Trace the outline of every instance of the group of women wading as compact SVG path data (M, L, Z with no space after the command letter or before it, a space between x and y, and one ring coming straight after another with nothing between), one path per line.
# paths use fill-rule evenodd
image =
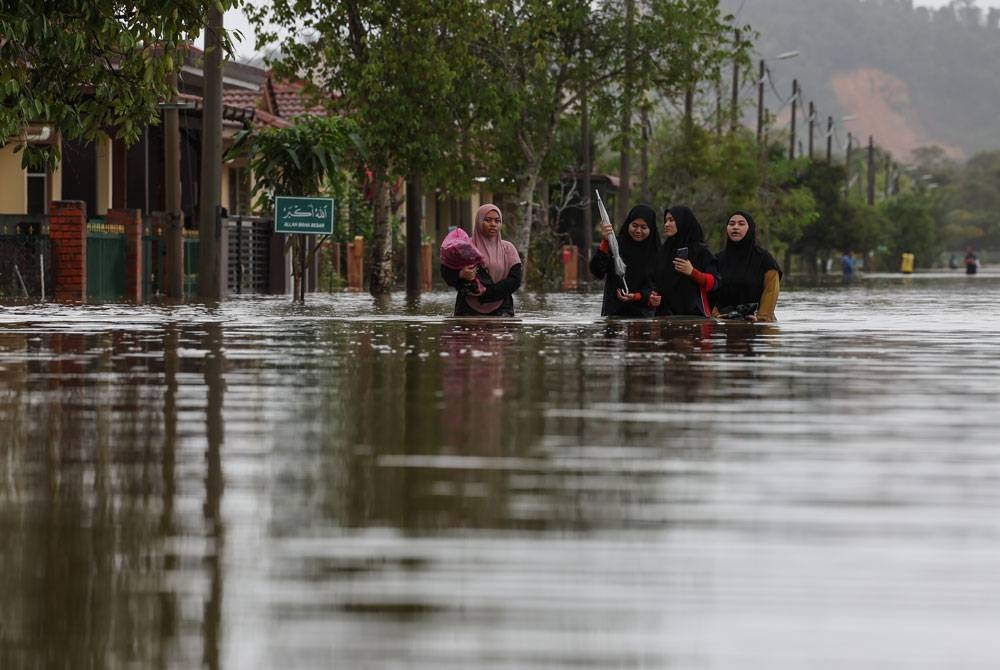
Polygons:
M689 316L773 322L782 271L772 255L757 244L757 225L749 212L736 210L726 220L724 248L716 255L705 244L703 230L693 211L685 206L668 207L664 212L662 244L656 223L657 215L651 206L642 204L632 207L616 234L610 224L602 224L604 239L590 261L591 274L605 280L601 315L620 318L645 318L657 316ZM457 230L442 243L441 272L445 281L457 290L455 316L514 316L513 294L521 285L523 266L515 247L501 237L502 213L498 207L488 203L477 210L472 238ZM626 269L623 277L617 273L609 240L613 234Z

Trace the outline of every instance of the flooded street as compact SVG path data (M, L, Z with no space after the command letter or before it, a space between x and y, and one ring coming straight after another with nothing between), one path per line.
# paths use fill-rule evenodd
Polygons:
M433 293L413 307L399 294L377 307L367 294L310 295L304 308L281 298L233 299L218 308L38 305L0 307L0 667L305 668L1000 668L1000 310L1000 275L877 276L790 289L778 301L778 325L602 321L599 294L516 295L519 320L451 320L453 293Z

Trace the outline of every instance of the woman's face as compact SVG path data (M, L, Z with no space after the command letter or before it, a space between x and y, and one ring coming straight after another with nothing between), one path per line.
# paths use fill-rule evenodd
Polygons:
M730 240L737 243L743 240L749 229L749 225L747 219L742 215L738 214L734 214L730 219L727 226L727 235Z
M665 236L669 238L677 234L677 226L676 221L671 213L667 212L664 219L664 228Z
M637 242L641 242L648 238L650 234L650 229L645 219L637 218L630 222L628 226L628 233L633 240Z
M499 234L502 222L500 213L496 210L491 210L486 213L482 221L482 231L485 236L490 237L495 237Z

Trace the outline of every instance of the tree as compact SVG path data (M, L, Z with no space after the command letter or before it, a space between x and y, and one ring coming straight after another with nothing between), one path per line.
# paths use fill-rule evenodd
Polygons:
M496 111L493 136L494 148L488 172L504 182L514 182L516 189L516 208L505 216L505 236L517 247L523 258L528 256L537 207L537 188L560 169L549 160L559 144L560 127L577 105L582 90L600 85L607 78L606 51L608 36L600 29L604 20L601 7L582 0L528 0L512 1L496 0L490 6L490 18L496 29L484 52L502 104Z
M275 29L265 29L267 22L290 35L282 39L283 60L272 64L278 73L306 78L312 85L309 90L332 112L354 117L366 148L366 160L373 177L373 222L371 292L376 295L387 293L393 285L392 234L389 218L389 187L399 176L421 174L427 184L448 188L463 183L467 189L477 164L472 160L477 132L487 120L482 111L497 104L474 45L492 40L481 3L465 0L428 3L424 0L385 0L381 2L299 2L295 0L278 0L251 13L264 43L279 41Z
M166 75L179 67L187 44L203 30L206 20L204 0L138 0L129 4L105 0L61 0L41 3L31 0L5 1L0 9L0 141L0 145L21 136L32 121L53 124L66 138L89 140L110 129L127 142L134 142L147 124L158 120L158 103L174 97ZM58 145L27 145L22 159L25 165L58 162ZM235 6L235 0L212 0L223 9ZM221 37L229 50L228 34Z
M247 129L238 133L226 158L247 154L255 180L251 195L261 207L268 210L273 209L275 195L307 196L330 195L339 203L345 193L337 174L347 165L356 163L362 149L356 126L352 121L335 116L321 117L302 117L290 128ZM294 272L300 287L304 287L304 273L316 251L326 238L322 238L310 251L304 263L306 234L289 236L289 246L300 253L293 253ZM296 299L304 300L304 290L292 292Z
M889 233L886 237L886 249L884 263L890 267L898 261L903 252L913 253L917 267L931 267L941 251L937 245L935 225L930 206L925 197L915 194L908 194L887 200L881 207L882 212L891 225Z
M620 119L618 136L620 185L615 218L623 218L631 205L630 193L632 148L636 111L653 117L654 99L665 100L681 95L694 95L702 82L716 83L721 65L728 60L738 67L750 65L747 55L749 42L734 42L733 16L720 13L717 0L629 0L624 3L608 2L614 33L622 37L616 41L618 59L622 64L615 78L617 88L626 94L616 96L614 100ZM692 133L694 125L690 117L686 117L687 122L682 129L686 133Z

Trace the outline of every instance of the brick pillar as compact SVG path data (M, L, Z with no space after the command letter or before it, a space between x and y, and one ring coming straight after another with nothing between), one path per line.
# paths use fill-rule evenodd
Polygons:
M50 236L52 246L54 285L54 294L57 301L85 302L87 298L86 227L85 203L81 201L53 201L49 207Z
M125 300L141 304L142 300L143 271L142 262L142 232L143 228L141 210L135 209L113 209L108 211L107 218L108 223L122 225L124 229L126 250L125 267Z

